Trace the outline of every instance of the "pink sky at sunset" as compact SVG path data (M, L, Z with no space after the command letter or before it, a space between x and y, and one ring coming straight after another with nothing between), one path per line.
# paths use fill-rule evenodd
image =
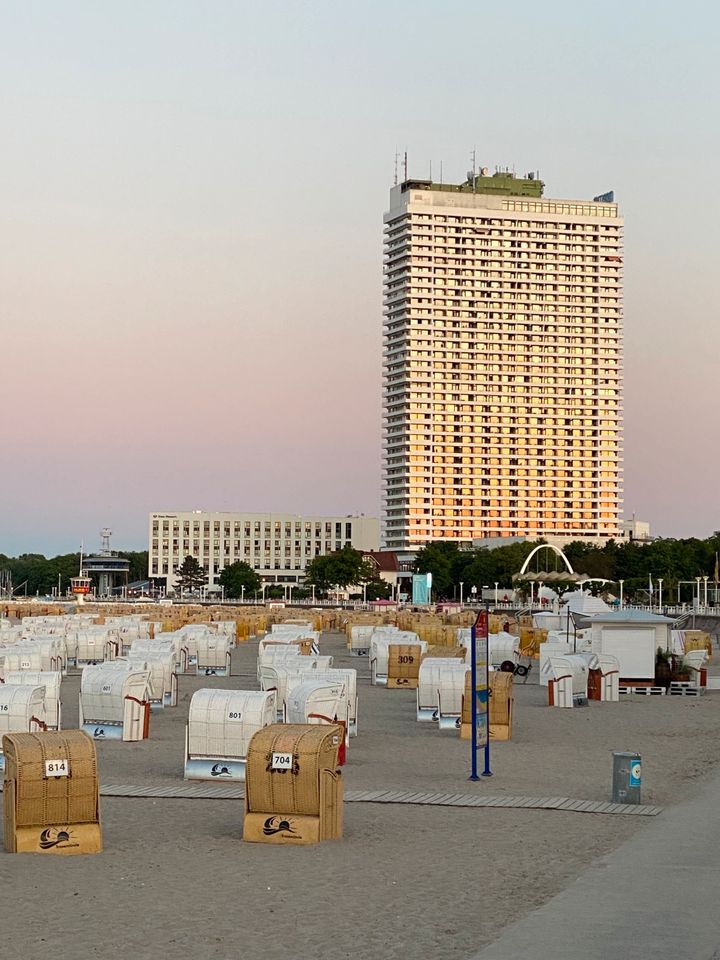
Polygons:
M706 536L718 527L714 482L720 463L714 414L720 340L715 245L720 212L713 168L720 144L706 107L718 90L709 31L675 15L669 2L581 9L568 2L516 3L510 32L507 8L474 5L279 3L202 6L158 1L129 7L72 2L60 6L0 3L0 112L6 137L0 165L4 196L0 227L0 458L0 553L61 552L99 544L99 528L110 525L116 548L145 549L149 511L173 509L379 514L380 448L382 217L392 183L395 150L408 148L410 174L425 175L443 159L446 180L464 179L473 146L484 164L540 170L548 196L579 198L614 189L626 222L625 407L626 514L650 520L656 535ZM605 30L622 15L623 31Z

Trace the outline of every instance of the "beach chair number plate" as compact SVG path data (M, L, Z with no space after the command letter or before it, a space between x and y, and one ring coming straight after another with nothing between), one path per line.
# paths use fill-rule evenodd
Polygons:
M242 713L239 711L229 711L227 715L227 721L242 721Z
M45 760L45 777L68 777L70 769L69 761L63 759L59 760Z
M293 757L293 753L272 753L271 770L288 770L292 769Z

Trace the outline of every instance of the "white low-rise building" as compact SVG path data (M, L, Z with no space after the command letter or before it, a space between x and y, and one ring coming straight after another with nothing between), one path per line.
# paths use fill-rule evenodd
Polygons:
M208 590L215 591L220 573L226 566L239 561L247 562L266 582L295 584L302 581L307 564L316 557L331 553L348 545L360 551L376 551L379 546L379 519L365 516L309 517L277 513L241 513L192 511L152 513L149 519L149 578L167 578L167 590L173 590L175 571L187 556L193 556L208 572Z

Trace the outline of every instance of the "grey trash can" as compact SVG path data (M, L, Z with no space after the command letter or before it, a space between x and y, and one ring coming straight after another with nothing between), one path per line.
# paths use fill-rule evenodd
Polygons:
M628 752L613 752L612 802L626 804L641 804L641 758L639 754Z

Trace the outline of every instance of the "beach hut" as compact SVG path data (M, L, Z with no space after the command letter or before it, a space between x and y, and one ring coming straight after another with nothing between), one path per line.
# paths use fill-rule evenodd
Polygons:
M543 668L548 678L548 702L550 706L569 708L587 703L588 693L588 678L590 669L596 669L598 665L597 657L589 657L581 655L551 656Z
M280 720L284 719L287 699L289 679L308 675L312 677L319 671L326 671L332 668L333 660L332 656L312 656L308 657L300 656L291 657L284 659L276 660L272 666L262 666L261 671L261 689L266 690L277 690L277 706L278 716Z
M286 703L297 687L309 680L315 681L340 682L345 685L347 702L347 738L357 736L357 721L358 707L357 684L357 670L348 668L326 668L318 667L318 670L297 672L289 668L286 683ZM286 717L289 715L286 708Z
M421 722L438 721L438 699L440 690L443 683L443 675L449 671L461 670L464 683L464 673L467 669L465 662L456 658L429 657L422 660L419 671L416 695L416 719Z
M349 707L347 687L344 681L334 677L330 679L306 679L295 687L288 696L287 709L287 720L288 724L337 723L347 727Z
M94 739L116 739L133 742L147 738L149 731L150 703L148 694L149 674L148 669L137 669L119 660L116 664L103 664L87 667L83 670L79 703L79 726Z
M262 728L275 722L276 706L276 692L202 689L195 692L191 700L186 730L185 779L211 780L219 782L227 780L245 780L247 750L252 736Z
M211 676L228 676L230 672L231 650L234 644L232 638L227 635L214 632L208 632L198 636L196 648L196 669L197 675Z
M1 684L0 689L0 770L4 769L5 759L2 753L2 735L12 733L29 733L42 731L47 728L45 717L45 686L29 684L18 685Z
M19 685L40 686L44 687L44 708L45 712L44 721L47 725L47 729L57 731L61 729L61 703L60 694L62 675L60 671L37 671L23 670L5 672L4 685Z
M420 640L415 632L397 630L390 632L385 631L381 632L375 631L371 639L369 654L371 677L371 684L376 685L386 686L388 677L389 649L391 645L418 646L420 656L427 651L427 643Z

